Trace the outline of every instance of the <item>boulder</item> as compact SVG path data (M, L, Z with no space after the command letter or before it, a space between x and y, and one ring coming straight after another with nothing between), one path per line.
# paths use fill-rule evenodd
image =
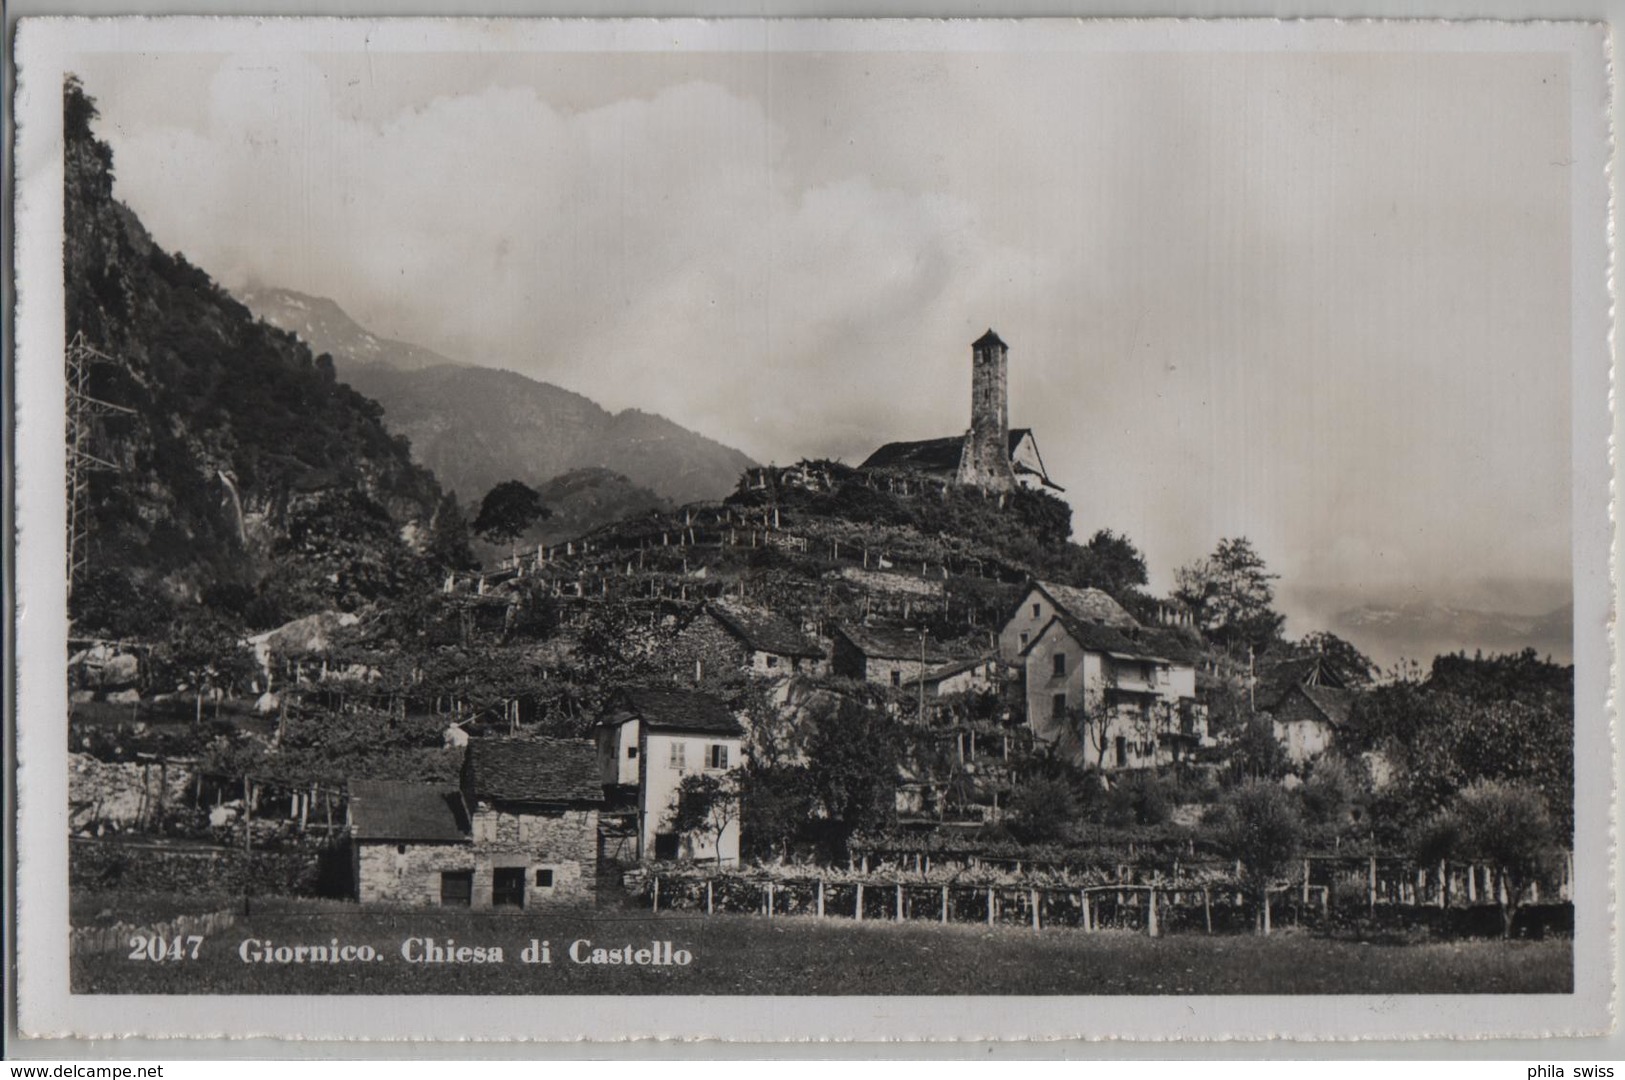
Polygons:
M140 701L140 695L138 691L132 688L110 692L105 699L109 704L122 705L134 705Z

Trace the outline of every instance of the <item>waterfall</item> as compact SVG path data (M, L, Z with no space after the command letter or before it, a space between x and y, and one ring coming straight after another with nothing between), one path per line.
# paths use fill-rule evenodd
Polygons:
M230 494L235 510L240 541L246 545L246 530L241 502L237 488L234 482L225 471L217 469L217 474L224 484Z

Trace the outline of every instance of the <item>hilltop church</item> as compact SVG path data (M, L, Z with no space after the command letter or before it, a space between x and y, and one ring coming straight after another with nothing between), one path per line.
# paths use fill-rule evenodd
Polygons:
M919 441L887 443L869 456L860 467L865 470L904 470L923 473L988 490L1003 491L1019 485L1065 490L1049 479L1031 429L1009 427L1007 378L1008 346L991 328L972 345L971 425L964 435Z

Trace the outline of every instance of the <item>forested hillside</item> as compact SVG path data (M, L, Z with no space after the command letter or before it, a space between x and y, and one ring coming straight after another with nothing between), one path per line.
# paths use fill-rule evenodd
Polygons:
M400 590L427 538L441 492L431 472L412 463L407 443L384 429L379 405L337 381L330 357L314 355L292 335L262 323L183 256L162 251L133 213L114 199L114 164L110 148L94 136L95 105L71 76L65 88L65 240L66 331L103 355L89 364L89 394L126 411L101 410L92 430L89 451L108 465L91 472L85 548L89 560L73 592L73 614L78 632L142 636L162 627L175 612L203 601L216 612L264 627L319 609L353 607Z

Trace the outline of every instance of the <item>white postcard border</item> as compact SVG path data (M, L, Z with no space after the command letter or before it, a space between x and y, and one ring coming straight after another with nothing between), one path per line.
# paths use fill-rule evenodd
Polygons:
M1618 758L1609 704L1612 655L1610 335L1608 165L1609 159L1607 33L1597 24L1203 21L629 20L129 19L28 19L18 31L16 454L17 821L19 1021L29 1035L430 1039L435 1040L713 1038L754 1041L820 1039L1334 1039L1586 1035L1607 1030L1615 1009L1614 800ZM113 51L272 51L760 50L905 50L1058 49L1130 51L1550 51L1570 54L1572 82L1574 580L1576 621L1576 849L1610 856L1576 860L1575 993L1571 996L1089 997L408 997L154 997L68 994L67 848L65 643L62 341L63 337L61 79L77 54Z

